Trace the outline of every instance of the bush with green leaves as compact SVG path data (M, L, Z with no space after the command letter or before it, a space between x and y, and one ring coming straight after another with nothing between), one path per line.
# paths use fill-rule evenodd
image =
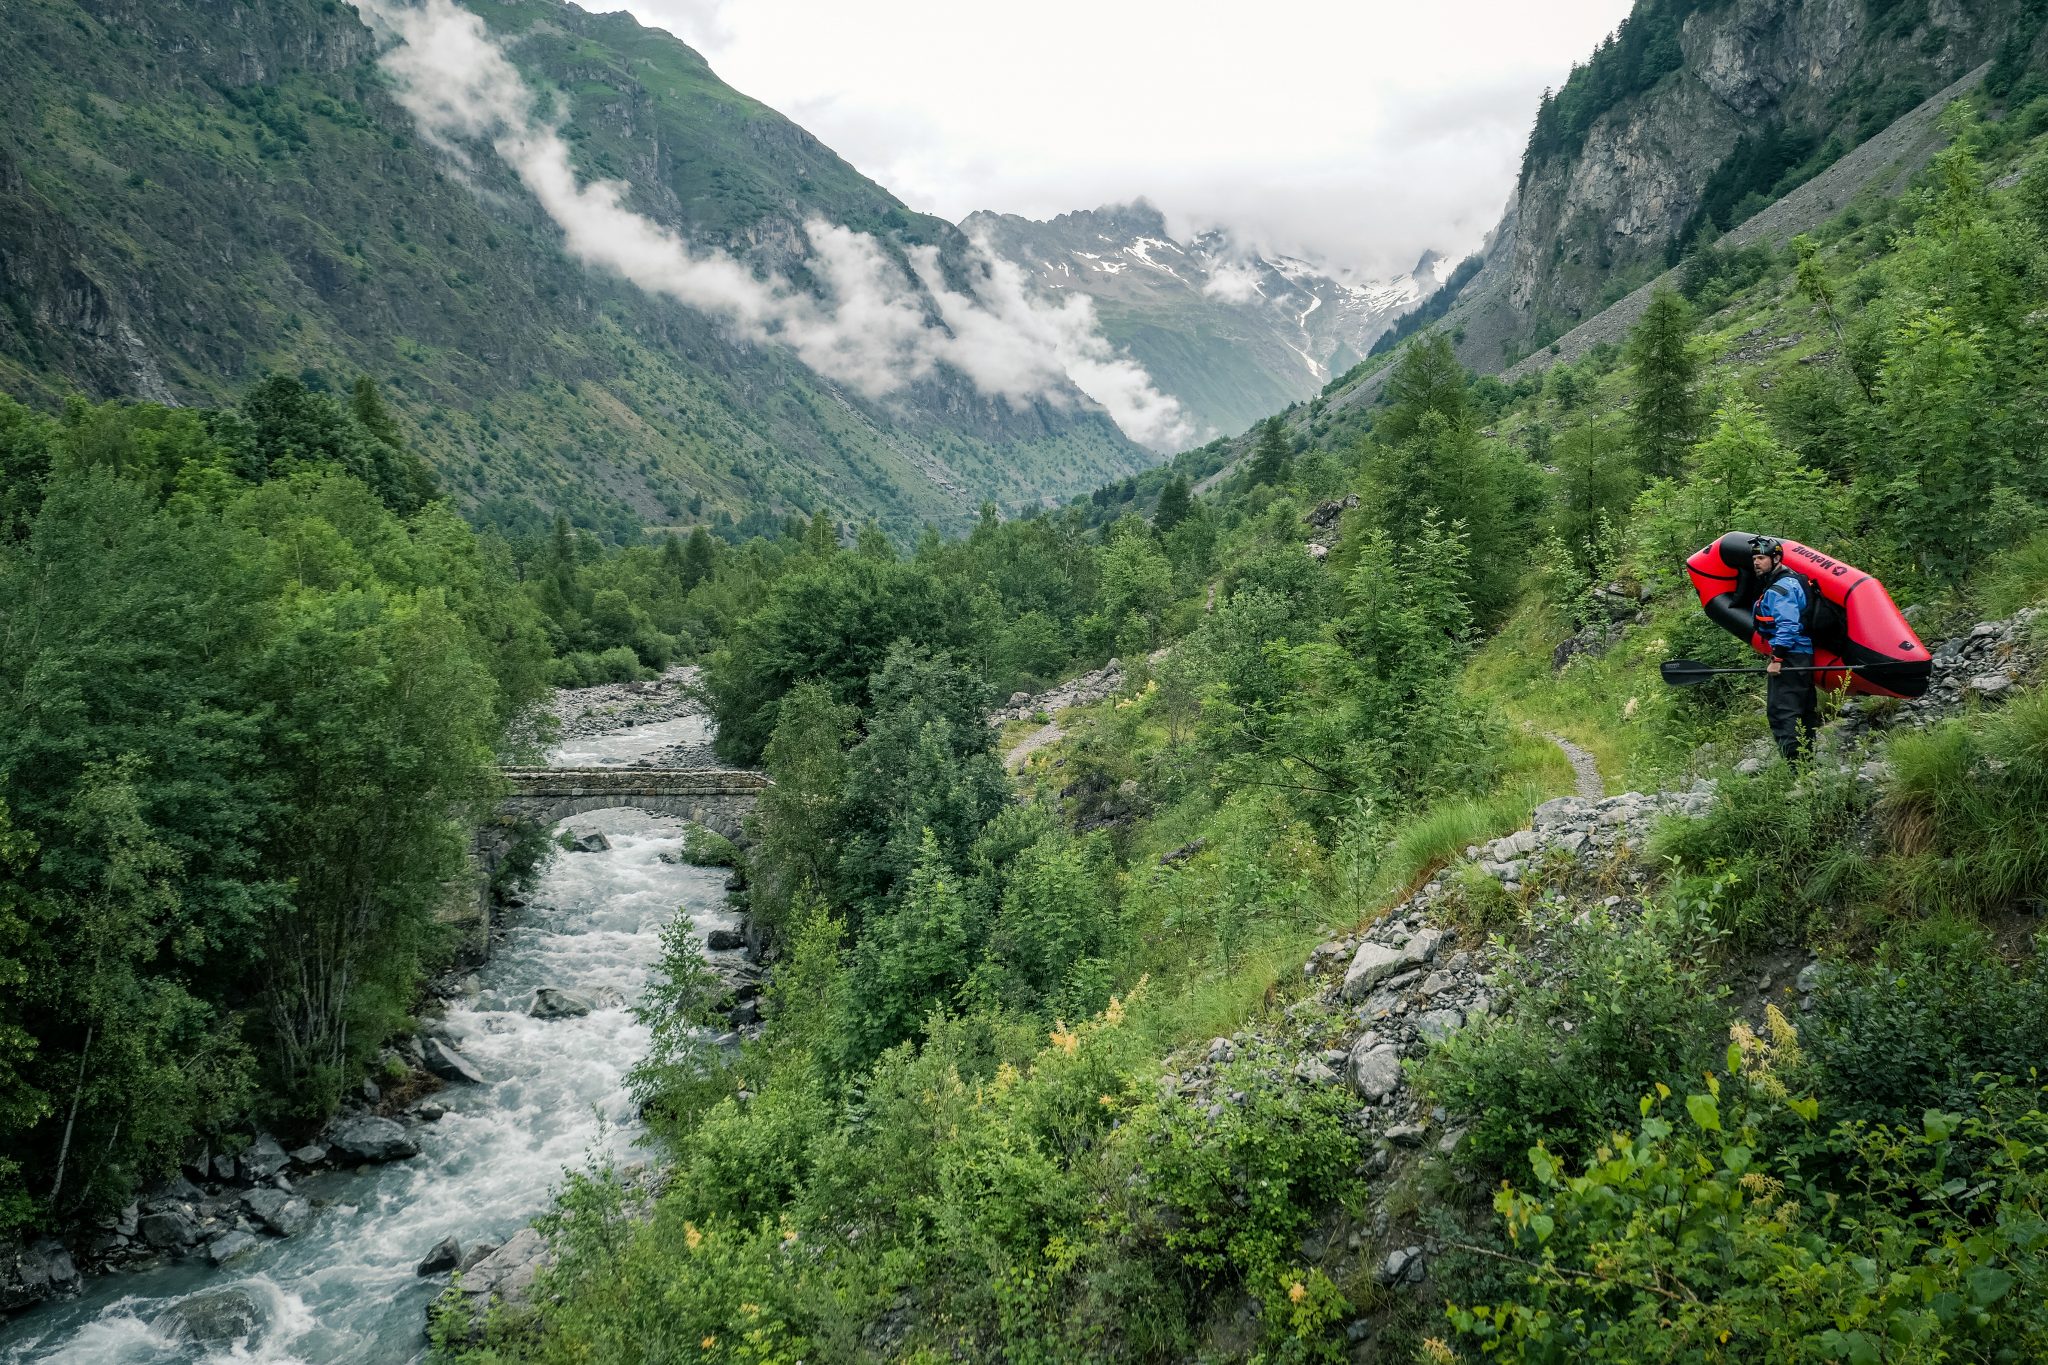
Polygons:
M1802 1047L1813 1070L1813 1084L1832 1115L1870 1122L1902 1123L1928 1108L1965 1107L1976 1097L1979 1074L2048 1075L2048 951L2041 945L2017 967L2008 965L1982 930L1951 924L1936 924L1882 948L1870 963L1831 965L1812 997L1812 1011L1802 1022Z
M1654 860L1672 869L1679 897L1711 906L1717 925L1743 943L1802 941L1810 922L1830 923L1845 905L1881 902L1887 890L1869 841L1875 795L1853 772L1818 765L1793 786L1782 767L1770 767L1754 775L1721 778L1711 808L1700 818L1668 818L1655 829L1649 849Z
M1729 1049L1727 1085L1712 1075L1679 1105L1666 1087L1641 1101L1639 1126L1602 1144L1581 1166L1536 1147L1528 1154L1535 1179L1526 1190L1504 1185L1494 1202L1524 1273L1508 1298L1492 1304L1452 1303L1447 1313L1459 1337L1490 1357L1525 1362L1677 1360L1772 1365L1812 1362L2030 1361L2048 1351L2048 1095L2031 1085L1989 1083L1964 1110L1933 1110L1899 1127L1840 1124L1826 1137L1850 1172L1837 1189L1813 1182L1781 1134L1811 1130L1822 1110L1817 1101L1792 1096L1770 1069L1768 1052L1736 1045Z
M730 839L704 826L691 824L685 832L682 853L685 862L697 867L736 867L740 859L739 850Z
M1278 1068L1272 1057L1247 1055L1219 1070L1216 1092L1222 1099L1208 1111L1176 1094L1144 1104L1121 1136L1138 1163L1141 1197L1122 1216L1126 1235L1163 1243L1202 1292L1239 1286L1264 1304L1269 1341L1290 1344L1278 1359L1340 1359L1341 1334L1333 1332L1343 1301L1325 1277L1300 1265L1298 1243L1324 1207L1338 1199L1360 1155L1358 1141L1345 1126L1346 1099L1338 1089L1305 1085Z
M1520 1173L1525 1153L1540 1143L1573 1159L1592 1149L1629 1114L1647 1079L1678 1082L1716 1055L1728 1015L1710 958L1715 938L1708 928L1658 903L1632 924L1602 910L1591 911L1583 923L1545 926L1554 968L1523 959L1508 976L1501 1012L1474 1021L1435 1047L1419 1069L1426 1094L1471 1126L1458 1151L1458 1161L1487 1176Z

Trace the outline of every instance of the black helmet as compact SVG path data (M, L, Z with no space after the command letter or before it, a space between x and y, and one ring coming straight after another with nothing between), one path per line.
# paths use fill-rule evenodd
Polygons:
M1782 542L1776 538L1765 536L1751 536L1749 544L1752 555L1762 554L1773 558L1782 558L1783 554Z

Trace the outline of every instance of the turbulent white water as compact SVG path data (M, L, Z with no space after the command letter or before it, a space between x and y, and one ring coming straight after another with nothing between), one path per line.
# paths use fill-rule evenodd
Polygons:
M551 764L557 767L601 767L627 765L674 745L708 746L712 736L711 722L704 715L692 715L605 734L565 739L551 754Z
M310 1178L301 1190L327 1203L297 1236L273 1241L218 1271L193 1260L142 1273L102 1276L79 1299L45 1305L0 1330L0 1361L8 1365L196 1365L200 1362L261 1362L265 1365L393 1365L422 1357L424 1309L447 1278L417 1279L413 1267L442 1237L500 1242L545 1209L566 1168L580 1168L600 1145L627 1162L638 1129L623 1077L645 1048L646 1032L625 1008L602 1009L582 1018L540 1022L525 1014L535 987L611 988L634 1001L658 956L660 931L681 908L702 931L730 921L723 904L723 873L661 861L681 847L684 825L677 820L621 808L572 817L569 828L601 830L613 845L608 852L556 855L525 910L505 912L503 942L478 976L483 990L474 1004L452 1007L447 1021L488 1084L449 1087L437 1097L449 1110L443 1119L411 1129L423 1152L411 1161ZM233 1286L248 1291L263 1323L248 1339L210 1348L177 1339L164 1315L188 1295ZM669 745L707 738L703 720L692 718L567 743L553 758L560 767L626 762Z

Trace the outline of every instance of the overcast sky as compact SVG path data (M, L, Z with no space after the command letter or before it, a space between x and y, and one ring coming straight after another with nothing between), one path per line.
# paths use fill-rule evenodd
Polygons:
M1558 83L1630 9L1630 0L1290 0L1221 4L1192 0L1058 0L1002 5L940 0L579 0L591 9L625 8L703 51L722 79L790 116L912 206L956 221L978 208L1039 216L1147 196L1180 228L1227 223L1269 248L1300 252L1379 275L1406 268L1426 245L1457 254L1476 246L1507 198L1540 90Z

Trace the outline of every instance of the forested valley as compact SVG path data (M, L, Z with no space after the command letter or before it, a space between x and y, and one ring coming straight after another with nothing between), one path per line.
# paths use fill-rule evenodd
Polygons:
M1993 121L1952 110L1953 144L1902 198L1867 198L1783 251L1698 249L1628 342L1516 385L1470 378L1430 333L1405 349L1365 437L1326 444L1272 422L1206 497L1188 489L1214 452L1070 508L900 550L873 534L842 548L826 528L721 554L687 599L726 758L770 772L744 894L779 942L766 1034L732 1059L705 1049L710 996L693 943L676 942L637 1084L667 1171L658 1197L598 1165L573 1182L547 1228L559 1253L539 1307L441 1320L444 1349L461 1360L1186 1359L2024 1360L2048 1348L2043 1092L2048 982L2035 940L2048 844L2048 711L2030 686L1888 730L1897 703L1850 702L1812 770L1742 759L1763 735L1757 693L1736 680L1680 692L1656 682L1665 656L1738 664L1745 650L1700 615L1681 562L1728 526L1764 526L1878 571L1930 641L1998 635L2038 659L2048 572L2039 313L2048 300L2048 105L2023 85ZM1360 1111L1360 1028L1392 1028L1387 1001L1325 988L1330 941L1415 907L1491 968L1492 1003L1408 1050L1413 1130ZM1591 754L1609 791L1691 791L1693 807L1590 859L1549 857L1510 877L1472 855L1574 784L1552 734ZM992 705L1114 652L1126 672L1118 694L1067 714L1011 785L1003 756L1051 717L986 724Z
M1396 347L1378 404L1337 424L1313 404L1065 506L905 542L822 511L755 536L478 531L447 501L366 376L274 375L219 410L76 400L51 413L0 398L0 1236L73 1235L251 1131L307 1136L353 1099L452 954L444 907L470 895L469 842L514 767L546 750L549 693L698 665L720 760L772 778L736 852L735 897L772 946L759 1036L720 1039L730 1001L688 932L670 934L632 1078L656 1179L599 1149L539 1224L553 1257L520 1303L446 1295L432 1345L443 1361L1991 1361L2048 1357L2048 973L2038 933L2048 882L2048 495L2048 91L2018 74L1946 116L1947 146L1901 195L1866 194L1784 249L1696 242L1627 342L1513 383L1469 375L1434 328ZM1832 697L1821 755L1797 773L1752 751L1765 734L1755 679L1666 689L1661 659L1740 665L1748 650L1701 615L1683 560L1733 527L1797 539L1879 574L1926 641L2001 641L1941 708ZM1480 857L1575 789L1627 801L1593 853ZM1056 714L990 715L1115 658L1117 687ZM1396 926L1402 973L1357 970ZM1466 1003L1421 1034L1424 993Z

